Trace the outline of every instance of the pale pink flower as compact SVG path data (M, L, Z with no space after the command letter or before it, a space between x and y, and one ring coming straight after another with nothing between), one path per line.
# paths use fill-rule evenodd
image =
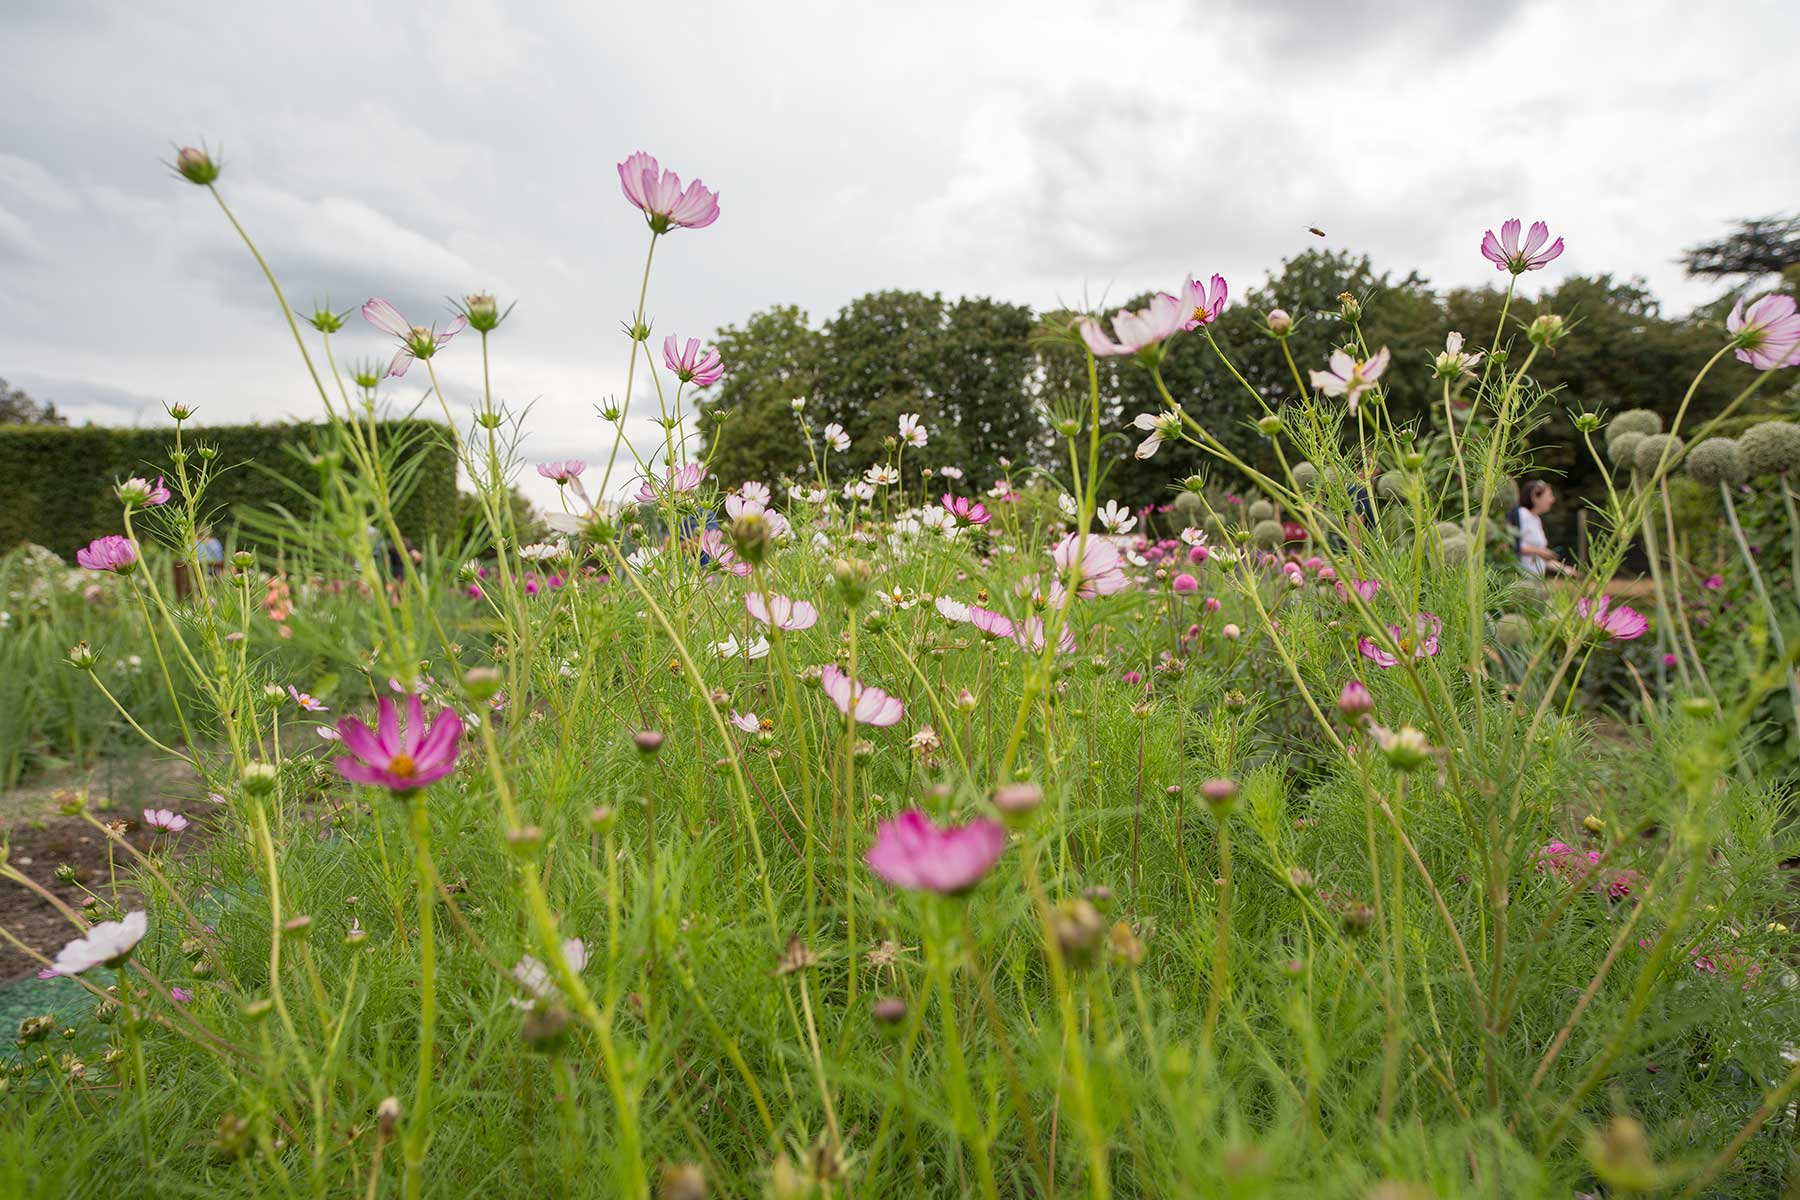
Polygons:
M287 691L298 707L307 712L323 712L328 711L328 707L311 695L298 690L292 685L288 685Z
M617 165L623 193L630 202L644 212L653 232L660 234L675 228L701 229L712 224L719 216L718 195L695 179L684 189L676 172L662 170L656 158L640 150Z
M1012 635L1014 641L1028 651L1041 652L1046 644L1046 623L1043 617L1029 616L1018 623ZM1071 654L1077 651L1077 644L1072 632L1065 621L1059 632L1057 652L1061 654Z
M115 486L115 494L128 507L165 505L171 497L171 493L166 486L164 477L159 476L154 486L144 477L132 477Z
M783 595L771 594L766 603L761 593L751 592L745 596L746 607L751 616L761 623L792 632L811 628L818 620L817 608L808 601L792 599Z
M921 425L919 413L904 413L899 417L898 426L899 440L904 444L919 448L925 447L928 443L928 431Z
M577 480L586 469L586 463L582 460L573 459L547 462L537 465L537 473L542 477L553 480L560 486Z
M1770 293L1747 305L1741 297L1726 320L1727 329L1732 334L1736 358L1760 370L1800 365L1800 317L1794 297L1780 293Z
M1338 698L1338 707L1340 712L1347 720L1355 721L1371 713L1374 707L1373 696L1360 680L1352 678L1345 683Z
M1189 330L1214 323L1226 305L1229 293L1227 282L1221 274L1214 274L1210 281L1210 289L1194 277L1189 277L1183 289L1182 301L1187 314L1182 329Z
M177 833L189 827L189 819L166 808L164 809L144 809L142 813L144 825L162 832Z
M754 712L739 712L733 709L728 716L729 723L741 731L750 734L757 734L761 732L761 721Z
M512 977L521 990L526 993L526 998L512 997L509 1002L515 1007L521 1009L531 1008L534 1002L551 998L555 993L556 985L547 966L532 955L523 955L512 971ZM564 959L570 971L579 974L587 964L587 949L581 938L570 938L563 942L561 948Z
M1084 600L1118 592L1128 586L1119 550L1111 541L1098 537L1088 537L1084 548L1079 534L1068 534L1049 551L1058 569L1059 579L1067 576L1073 568L1075 576L1075 594Z
M700 537L700 547L703 564L728 573L736 577L748 576L752 570L751 564L739 558L719 529L707 529Z
M677 338L672 334L665 338L663 349L665 364L683 383L691 382L697 387L705 387L717 382L724 372L718 349L709 349L702 354L702 344L698 338L689 338L684 345L678 346Z
M1134 312L1122 309L1111 319L1118 341L1109 339L1098 321L1092 318L1084 318L1079 325L1080 335L1091 352L1100 357L1123 356L1152 350L1182 328L1188 312L1177 298L1166 293L1157 293L1146 308Z
M772 492L768 485L759 481L752 480L743 482L737 493L743 501L760 505L765 509L772 503ZM727 503L728 507L730 503L729 497Z
M821 673L821 687L841 712L853 716L854 722L879 727L892 726L900 720L905 709L900 698L891 696L881 688L861 685L834 665L827 665Z
M967 621L985 636L994 639L1010 638L1014 635L1015 629L1014 623L1004 615L978 606L970 606L968 610Z
M1560 236L1546 248L1545 243L1549 237L1548 225L1542 221L1534 222L1522 247L1518 241L1523 222L1515 218L1503 223L1499 237L1491 230L1486 231L1480 247L1482 255L1495 264L1498 270L1509 271L1514 275L1541 269L1564 252L1564 242Z
M387 377L404 376L415 359L429 359L468 324L466 316L459 314L450 321L441 333L434 328L411 325L391 303L384 299L375 298L366 302L362 309L365 319L377 328L399 339L401 345L391 361L386 372Z
M913 809L878 825L874 844L864 858L876 875L894 887L954 895L968 891L993 867L1005 846L1005 829L995 821L981 817L962 826L937 827L923 811Z
M664 490L671 495L693 493L707 477L707 470L699 462L666 468ZM635 500L640 503L654 503L658 497L658 491L650 479L644 478L635 496Z
M1357 360L1342 349L1334 350L1330 357L1328 370L1314 370L1310 372L1312 385L1328 396L1345 396L1349 413L1356 414L1360 395L1374 385L1388 366L1390 355L1385 345L1369 360Z

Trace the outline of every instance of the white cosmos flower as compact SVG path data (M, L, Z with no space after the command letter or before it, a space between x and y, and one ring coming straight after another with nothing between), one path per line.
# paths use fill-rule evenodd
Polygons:
M67 943L58 953L50 970L56 975L73 976L103 964L111 966L121 963L147 934L147 914L142 911L132 911L121 920L97 923L83 936Z
M1190 546L1198 546L1207 544L1206 533L1198 527L1188 526L1183 529L1180 534L1180 540Z
M834 422L826 425L822 431L822 438L830 449L840 452L847 452L851 445L851 440L840 424Z
M964 473L961 468L953 466L946 466L938 469L938 474L942 477L954 480L960 480L964 477Z
M1156 414L1144 413L1137 416L1132 423L1134 427L1148 432L1149 436L1136 448L1135 456L1140 459L1148 459L1156 453L1163 441L1174 439L1180 434L1181 418L1179 409Z
M516 983L529 995L530 999L511 998L510 1003L518 1009L530 1009L534 1001L548 998L555 992L555 985L547 966L531 955L524 955L513 969L512 975ZM564 940L562 947L563 956L571 971L579 973L586 967L587 951L584 943L579 937Z
M899 473L893 466L885 464L878 464L869 468L865 473L864 480L873 485L881 485L890 486L899 482Z
M861 481L852 481L845 484L843 488L843 495L846 500L872 500L875 495L875 489L872 483Z
M970 605L956 600L947 596L939 596L935 602L935 606L938 612L948 620L957 623L967 623L970 618Z
M1111 533L1120 534L1128 533L1137 525L1137 520L1130 510L1119 505L1116 500L1110 500L1094 514L1104 529Z
M1079 506L1075 498L1067 493L1060 493L1057 498L1058 509L1066 516L1072 518L1077 514Z
M759 636L746 644L741 645L734 635L729 635L725 641L713 643L710 648L721 658L728 659L740 657L750 660L756 660L766 657L771 649L769 641L764 637Z
M642 546L626 557L626 564L633 570L640 573L647 571L655 562L660 553L660 547L650 546Z
M921 426L919 413L905 413L900 416L898 423L899 438L902 443L918 448L924 448L928 442L928 432Z
M552 543L535 543L519 547L518 553L519 558L533 561L543 561L566 556L568 549L565 541L559 539Z
M767 484L759 481L751 480L743 483L739 490L739 494L744 500L756 503L766 508L772 501L772 492Z

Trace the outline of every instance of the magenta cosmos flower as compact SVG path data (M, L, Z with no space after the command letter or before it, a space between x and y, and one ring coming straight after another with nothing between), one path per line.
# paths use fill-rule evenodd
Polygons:
M76 557L79 566L90 570L115 572L121 574L128 574L135 569L137 558L135 547L130 540L120 535L108 535L90 542L87 547L77 550Z
M937 827L925 813L914 808L878 825L875 842L864 858L868 865L883 881L898 888L956 895L968 891L993 867L1005 845L1004 827L990 819L978 818L962 826Z
M1741 297L1727 319L1727 329L1732 334L1737 358L1759 370L1800 365L1800 314L1796 310L1796 300L1790 295L1770 293L1747 305Z
M397 338L401 343L386 371L386 377L404 376L415 359L429 359L467 325L467 317L459 314L440 332L432 328L411 325L392 304L384 299L374 298L365 303L362 312L366 320L377 328Z
M1389 631L1401 654L1414 660L1435 655L1439 652L1439 637L1442 627L1442 621L1431 613L1421 611L1415 615L1414 629L1410 634L1399 625L1389 625ZM1398 664L1401 659L1366 636L1358 641L1359 652L1383 670L1390 669Z
M1611 596L1602 596L1590 612L1590 605L1585 597L1577 600L1577 612L1583 619L1590 619L1595 626L1611 640L1634 640L1648 631L1648 622L1645 616L1626 605L1613 605Z
M951 515L959 526L985 526L991 521L991 515L982 503L947 492L942 495L941 503L945 511Z
M761 593L751 593L746 596L746 607L751 616L761 623L792 632L804 630L816 624L819 613L814 605L804 600L796 600L777 594L771 594L766 603Z
M691 382L697 387L705 387L717 382L723 373L720 355L716 349L708 349L703 355L700 339L689 338L683 346L678 347L677 338L671 334L665 338L663 349L665 364L684 383Z
M1210 288L1191 276L1184 286L1182 298L1186 316L1182 329L1189 330L1211 324L1216 320L1226 305L1229 293L1227 282L1221 274L1214 274L1210 281Z
M1085 547L1080 546L1080 534L1068 534L1049 551L1058 570L1059 581L1067 576L1073 566L1075 573L1075 593L1079 598L1088 599L1121 591L1128 585L1119 549L1110 541L1093 535L1087 537Z
M1375 384L1388 366L1390 358L1389 350L1384 346L1368 360L1358 360L1342 349L1334 350L1329 360L1328 371L1314 370L1310 372L1312 385L1328 396L1345 395L1349 414L1357 413L1359 396Z
M459 715L448 708L439 713L427 731L423 705L417 694L407 697L408 713L405 731L400 730L396 706L385 696L378 699L379 717L375 731L355 717L345 717L336 725L343 744L356 758L342 757L336 763L339 773L350 781L386 787L394 791L408 791L421 788L449 774L454 767L462 725Z
M639 151L617 165L624 196L642 211L654 233L662 234L673 228L704 229L719 217L718 193L707 189L697 177L684 189L676 172L663 170L655 157Z
M1182 301L1166 293L1157 293L1146 308L1134 312L1122 309L1111 319L1117 342L1108 338L1098 321L1092 318L1084 318L1078 327L1083 341L1096 356L1105 357L1131 355L1151 351L1182 328L1190 310L1183 307Z
M861 685L834 665L827 665L821 673L821 686L841 712L853 716L855 723L887 728L897 723L903 715L904 707L900 699L890 695L880 688Z
M115 492L122 503L131 508L142 506L159 506L169 502L172 493L166 486L165 477L159 476L154 486L144 477L132 477L115 486Z
M1509 271L1514 275L1541 269L1560 256L1564 249L1564 240L1560 237L1546 247L1549 236L1548 225L1542 221L1534 222L1522 247L1519 241L1522 222L1515 218L1504 222L1498 238L1491 229L1486 232L1481 244L1481 253L1500 270Z

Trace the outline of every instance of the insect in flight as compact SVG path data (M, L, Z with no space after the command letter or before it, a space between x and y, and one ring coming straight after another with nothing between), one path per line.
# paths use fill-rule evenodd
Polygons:
M1326 235L1325 231L1317 227L1309 227L1309 232L1318 237L1324 238Z

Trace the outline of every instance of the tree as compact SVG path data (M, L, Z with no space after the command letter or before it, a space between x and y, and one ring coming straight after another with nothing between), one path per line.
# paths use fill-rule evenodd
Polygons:
M726 370L717 388L700 402L700 429L709 442L717 437L713 471L732 485L750 479L772 481L784 475L800 475L810 462L793 413L792 400L815 392L824 339L808 322L807 314L796 306L779 306L753 314L741 327L725 327L715 340Z
M0 425L66 425L68 420L56 411L53 402L37 402L21 388L12 385L0 377Z
M1725 237L1689 248L1681 258L1689 276L1715 279L1741 277L1752 279L1771 274L1781 274L1800 262L1800 213L1789 215L1740 220Z

